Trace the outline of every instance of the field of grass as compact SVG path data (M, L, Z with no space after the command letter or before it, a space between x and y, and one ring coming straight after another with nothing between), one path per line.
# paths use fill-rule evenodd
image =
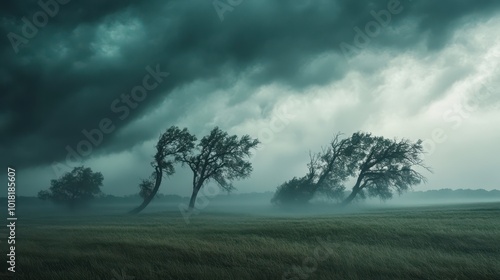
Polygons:
M49 279L73 280L86 279L120 280L157 279L500 279L500 203L484 203L431 207L421 207L368 210L361 212L299 217L287 216L261 216L212 213L208 210L192 217L188 225L177 211L145 214L132 217L123 215L53 216L28 216L19 221L16 230L16 279L44 280ZM7 249L2 239L2 253Z

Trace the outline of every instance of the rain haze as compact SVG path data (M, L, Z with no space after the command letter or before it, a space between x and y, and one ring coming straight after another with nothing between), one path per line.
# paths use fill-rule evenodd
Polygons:
M28 219L24 228L18 225L17 234L26 238L16 251L20 279L108 279L126 279L124 269L137 279L497 279L500 242L500 194L500 66L500 0L453 0L315 1L213 0L209 1L155 0L118 1L25 0L0 2L0 165L8 169L0 173L0 182L15 182L15 188L0 194L0 201L11 209L17 196L19 213ZM68 204L72 211L60 212L65 204L54 190L71 186L97 187L88 197L74 190L71 200L78 196L98 201L90 212ZM333 248L324 259L315 259L314 269L291 270L315 249L314 241L303 236L318 236ZM39 236L59 245L42 259L37 253ZM75 256L96 245L95 264L85 264ZM227 236L224 241L205 240L207 232ZM393 234L414 245L415 249L394 242ZM125 254L141 259L133 267L124 259ZM69 244L75 257L65 257L64 244ZM28 274L39 267L50 267L50 272ZM247 266L245 259L253 253L258 261ZM149 242L133 234L134 230L143 230ZM385 264L406 263L382 270L380 260ZM158 230L168 231L168 240L158 235ZM77 173L88 182L76 184ZM422 250L421 261L415 258L415 250ZM165 156L160 153L170 148L176 152ZM191 264L194 251L200 263ZM148 262L153 254L159 262ZM172 258L162 259L167 250ZM483 260L470 264L466 259ZM70 269L72 262L82 264ZM167 263L178 270L163 267Z
M419 189L458 188L477 188L492 189L498 187L498 142L500 138L499 83L500 39L494 35L500 26L499 1L389 1L353 3L346 1L294 1L283 3L260 1L245 1L234 7L214 5L210 2L153 1L69 2L29 39L23 33L22 17L30 18L43 8L33 1L1 3L3 35L1 41L0 122L2 165L16 165L21 173L19 195L31 196L47 186L49 181L76 166L83 164L104 173L104 193L119 195L134 193L141 178L148 176L155 143L162 132L172 125L187 127L200 138L216 125L232 134L248 134L261 140L262 144L252 159L254 171L250 179L235 183L238 192L272 191L284 180L305 172L309 151L321 150L338 131L348 135L359 130L392 137L426 140L426 162L435 171ZM178 168L178 172L168 179L168 188L161 189L162 193L189 195L189 171ZM90 139L82 132L98 129L104 119L108 133L90 145L80 144ZM144 93L134 90L150 72L159 72L160 76L148 82L157 87ZM390 10L390 18L381 12Z

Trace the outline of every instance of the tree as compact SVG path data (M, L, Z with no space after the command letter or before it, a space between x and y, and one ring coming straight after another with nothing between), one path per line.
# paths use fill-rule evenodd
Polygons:
M359 194L365 196L367 191L369 197L378 197L383 200L392 198L394 192L401 194L414 186L426 181L426 178L415 169L419 168L431 172L430 168L424 165L422 157L424 152L421 139L415 142L405 139L397 140L393 140L382 137L375 137L368 133L356 133L352 136L358 138L358 142L355 148L355 157L353 158L357 167L357 172L356 181L349 196L343 202L344 206L348 204Z
M181 130L176 126L172 126L161 135L156 146L156 153L151 164L154 169L150 179L142 180L139 186L140 188L140 196L144 199L141 205L129 212L131 214L136 214L140 212L150 203L157 193L161 184L163 176L169 176L175 173L174 164L188 155L194 147L194 142L196 141L196 137L190 134L187 128Z
M272 200L272 203L279 204L303 204L311 200L315 194L321 193L332 199L342 198L345 187L343 184L346 179L354 174L354 168L349 158L353 153L353 138L340 139L341 134L337 134L326 149L325 147L322 152L315 154L310 153L310 161L307 166L309 172L303 177L299 178L295 178L279 186Z
M412 142L406 139L398 140L393 140L382 137L375 137L368 133L356 132L350 138L340 139L340 133L335 136L328 148L319 153L310 156L310 161L308 165L308 173L300 179L295 178L279 186L272 200L276 204L305 203L312 199L315 194L320 193L324 194L331 198L342 200L342 205L347 205L357 196L363 198L367 196L389 199L395 191L400 194L413 186L425 181L425 177L415 169L419 167L429 171L431 170L424 165L421 157L423 153L422 141ZM355 179L355 183L349 196L343 200L345 184L349 179Z
M271 201L272 203L282 205L300 204L304 204L311 200L314 195L316 187L306 176L299 178L295 177L279 186Z
M230 136L216 126L207 136L203 137L196 146L197 154L187 154L182 157L182 162L190 167L193 173L192 185L193 189L189 205L189 209L194 209L196 198L199 191L206 183L212 180L222 189L229 192L234 189L231 181L242 179L247 177L251 174L252 168L252 164L245 158L249 158L251 154L251 150L256 148L260 142L256 139L252 139L249 135L245 135L238 139L236 135Z
M100 189L103 182L103 175L99 172L93 172L90 168L80 167L75 167L71 172L67 172L58 179L51 180L51 185L49 190L43 190L38 193L38 197L43 200L50 200L56 203L68 205L71 209L84 204L102 193Z
M149 179L142 179L141 183L139 185L140 193L139 191L139 196L144 199L148 198L153 192L153 191L155 184L153 180Z

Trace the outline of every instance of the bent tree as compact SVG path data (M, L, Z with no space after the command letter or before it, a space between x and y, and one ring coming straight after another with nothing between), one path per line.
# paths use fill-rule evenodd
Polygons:
M196 154L184 154L181 161L185 164L189 166L193 173L192 184L193 189L191 198L189 204L189 211L194 208L197 196L200 189L207 183L212 180L222 189L229 192L234 189L231 181L242 179L248 177L252 171L252 166L248 159L251 155L251 150L256 148L260 142L256 139L252 139L249 135L245 135L238 139L236 135L230 136L216 126L210 133L202 138L195 148Z
M175 173L174 164L187 155L193 148L196 137L190 134L187 128L181 130L176 126L172 126L161 135L156 146L156 153L151 164L154 169L150 179L142 180L140 186L140 195L144 199L141 205L129 212L131 214L136 214L142 211L152 200L156 195L161 184L163 176L169 176Z
M391 198L394 192L401 194L413 186L427 180L417 169L431 171L424 164L422 159L423 151L422 141L412 142L406 139L399 140L373 136L369 133L356 132L351 137L341 140L337 134L328 148L317 154L311 156L307 174L299 179L295 178L279 186L272 200L276 204L305 203L312 199L315 194L322 193L331 198L341 200L343 205L347 205L357 197L365 198L367 196L378 197L384 200ZM344 200L345 183L351 179L355 182L350 194Z
M352 136L360 137L356 148L357 174L355 183L349 196L343 201L343 205L349 204L357 195L374 197L378 197L383 200L392 198L394 192L400 194L408 190L413 186L427 181L426 179L417 169L431 171L429 167L425 166L422 157L424 151L421 139L413 143L409 139L393 140L382 137L375 137L368 133L357 133Z
M330 198L339 199L345 190L344 181L349 177L354 175L355 170L351 161L348 157L352 157L355 138L340 139L341 134L339 132L334 138L327 147L320 152L315 154L310 153L310 161L307 166L309 171L305 176L288 181L279 186L271 202L277 204L302 204L306 203L312 199L316 193L321 193Z

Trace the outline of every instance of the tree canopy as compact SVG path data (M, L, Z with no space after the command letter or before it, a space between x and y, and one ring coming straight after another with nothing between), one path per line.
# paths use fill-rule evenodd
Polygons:
M242 179L248 177L252 171L252 164L247 160L251 155L251 150L256 148L260 142L256 139L252 139L249 135L245 135L239 138L235 135L229 136L227 132L223 131L216 126L208 135L204 136L196 146L194 152L183 155L181 161L191 169L193 173L193 177L192 181L193 191L190 202L189 208L194 208L196 197L200 189L208 182L212 179L222 189L229 192L234 189L232 181Z
M140 191L140 196L144 199L142 204L128 213L132 214L136 214L143 210L152 200L154 198L158 191L164 176L169 176L175 173L175 163L184 158L189 154L194 147L194 142L196 141L196 137L190 134L187 128L181 129L176 126L172 126L160 135L159 139L156 145L156 152L154 156L154 159L151 164L154 170L149 179L143 179L139 185Z
M414 186L426 180L424 176L416 170L419 168L430 171L424 164L422 158L423 152L422 141L412 142L406 139L389 139L368 133L356 132L351 137L340 139L341 134L336 135L328 147L316 154L311 154L307 174L300 178L295 178L279 186L272 200L276 204L304 203L309 201L317 194L323 194L333 199L342 200L344 205L350 203L356 196L363 198L367 196L378 197L384 200L391 198L394 192L400 194ZM345 185L350 180L356 181L350 193L344 200Z
M59 178L51 180L51 187L47 190L43 190L38 193L38 197L43 200L50 200L56 203L68 205L71 208L81 205L94 198L98 195L102 194L100 188L103 182L103 175L99 172L93 172L90 168L80 167L75 167L71 172L67 172Z

